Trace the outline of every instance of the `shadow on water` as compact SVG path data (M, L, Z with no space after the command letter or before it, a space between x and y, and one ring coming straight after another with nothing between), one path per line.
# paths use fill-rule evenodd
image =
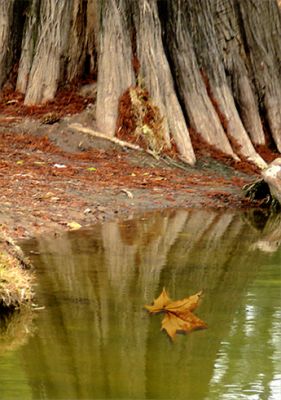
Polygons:
M5 398L64 399L242 399L278 399L281 388L280 364L281 354L281 300L280 296L281 234L281 216L270 217L252 212L247 214L222 212L180 210L175 212L153 213L133 220L105 223L92 228L54 237L41 237L24 245L26 251L39 252L33 259L38 277L38 303L45 306L36 319L36 332L20 349L8 352L0 361L0 386ZM205 296L197 314L210 326L207 330L195 332L187 336L178 336L174 345L160 329L161 316L148 316L143 307L157 297L164 285L173 299L185 297L203 288ZM12 379L6 377L9 369L14 370Z

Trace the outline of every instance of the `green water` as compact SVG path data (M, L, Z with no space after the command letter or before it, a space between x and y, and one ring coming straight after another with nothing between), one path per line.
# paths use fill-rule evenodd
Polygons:
M196 211L155 213L127 221L106 223L93 228L50 237L42 237L24 244L25 251L39 252L30 256L35 264L38 282L36 303L45 308L30 316L20 315L0 332L0 399L149 399L232 400L237 399L266 400L281 399L281 217L267 218L239 213ZM205 297L196 312L208 325L208 329L178 336L173 344L161 329L161 315L151 316L142 308L159 295L164 286L172 298L179 299L203 289Z

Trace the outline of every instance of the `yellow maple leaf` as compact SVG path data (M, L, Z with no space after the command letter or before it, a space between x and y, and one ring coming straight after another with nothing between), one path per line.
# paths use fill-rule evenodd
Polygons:
M161 312L165 313L165 317L162 321L162 330L165 330L173 341L177 332L181 332L186 333L190 332L194 330L207 328L206 323L192 313L196 308L202 295L202 292L198 292L197 294L190 296L181 300L176 301L172 301L169 297L164 287L162 292L158 298L154 300L153 304L151 306L147 305L144 307L151 313L157 313Z
M158 298L156 299L154 299L153 305L149 306L150 305L145 305L145 308L151 313L157 313L162 312L165 307L173 301L169 298L169 297L164 287L162 291L162 292Z

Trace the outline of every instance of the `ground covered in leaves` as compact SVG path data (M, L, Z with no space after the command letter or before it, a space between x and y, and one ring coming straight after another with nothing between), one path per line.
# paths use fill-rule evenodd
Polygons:
M78 122L88 126L93 126L94 122L91 117L90 99L70 98L68 108L63 110L59 102L53 103L48 107L31 110L22 105L20 98L10 98L0 102L0 186L0 224L13 238L25 238L47 231L63 229L72 229L74 221L82 226L90 225L98 221L120 216L130 216L136 212L161 208L196 207L235 208L248 207L249 203L244 197L241 189L243 185L255 179L257 175L255 171L251 170L244 172L213 159L206 154L200 154L196 167L185 166L181 164L179 168L164 160L157 160L145 153L125 149L104 140L92 138L85 134L75 132L68 126L73 122ZM84 109L81 115L73 113ZM76 108L70 107L72 102L76 104Z

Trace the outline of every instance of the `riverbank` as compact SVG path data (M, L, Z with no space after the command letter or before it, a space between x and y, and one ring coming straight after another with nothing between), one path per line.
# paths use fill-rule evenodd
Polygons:
M195 167L179 164L175 166L169 161L156 159L146 153L122 148L105 140L91 137L86 134L76 132L69 127L73 121L81 123L81 117L66 117L51 125L43 123L39 120L22 117L13 117L2 115L0 119L0 149L1 153L0 170L0 222L2 229L14 239L24 239L46 232L73 229L73 221L83 226L88 226L100 220L129 216L137 212L162 208L192 208L196 207L219 208L237 208L250 207L248 202L244 197L242 191L243 185L255 179L258 174L253 171L241 171L212 159L209 155L200 156Z
M30 303L33 297L32 280L32 274L30 270L31 266L30 262L24 255L21 250L4 232L0 231L0 315L7 310L13 310L21 307L26 304Z

